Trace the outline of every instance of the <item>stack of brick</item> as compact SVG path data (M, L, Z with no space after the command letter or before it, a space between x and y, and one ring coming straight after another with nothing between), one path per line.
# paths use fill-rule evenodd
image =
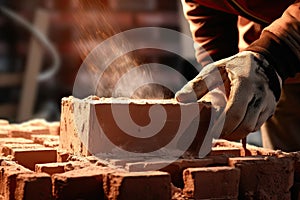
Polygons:
M44 139L49 137L52 142L56 136L63 138L67 136L78 137L78 129L65 128L66 121L72 120L71 115L62 114L60 132L56 131L60 123L50 123L43 120L35 120L19 124L11 124L4 120L0 120L0 132L3 133L0 139L0 148L1 152L0 161L0 199L127 199L156 199L161 200L208 199L296 199L299 197L300 152L290 153L269 150L248 145L246 152L241 144L218 139L213 145L212 151L204 158L199 159L193 158L179 158L171 163L163 157L150 161L137 158L102 159L88 155L83 151L73 152L81 148L81 142L71 144L80 146L67 149L62 149L57 146L47 147ZM60 147L70 146L70 140L61 140ZM51 126L56 126L54 133L49 130Z

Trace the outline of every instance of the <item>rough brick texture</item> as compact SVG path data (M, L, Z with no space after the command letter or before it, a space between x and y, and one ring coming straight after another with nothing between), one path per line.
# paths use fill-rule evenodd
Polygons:
M63 98L62 103L61 128L60 133L60 148L68 151L76 155L88 156L91 153L95 154L100 153L110 153L116 146L127 151L145 153L152 152L160 149L170 143L175 136L181 135L187 138L181 138L178 143L170 145L170 148L188 148L188 153L197 155L205 136L209 123L211 109L201 103L189 104L181 105L177 102L173 100L137 100L100 98L90 97L88 99L80 100L73 97ZM118 123L113 113L113 109L118 109L118 115L123 120L128 116L126 112L129 110L130 116L137 126L122 121L121 123L128 125L127 129L141 134L141 130L151 122L149 115L150 109L154 106L163 106L167 115L161 129L155 135L146 138L130 136L123 129L119 127ZM191 137L191 144L189 148L184 146L189 134L194 133L197 135ZM192 119L180 129L179 128L183 119ZM200 121L196 121L199 117L198 112L194 110L199 108L200 114ZM194 118L189 117L184 115L192 115L193 112L195 114Z
M159 156L145 162L145 157L127 157L123 155L116 158L99 159L95 156L80 156L89 155L88 151L84 152L84 147L78 134L88 133L94 129L88 126L82 126L72 132L72 127L65 123L68 132L63 133L62 141L71 145L68 149L45 148L45 141L57 142L57 130L52 136L49 123L42 120L35 120L23 123L20 125L1 122L5 125L0 126L0 130L6 130L9 134L0 138L0 151L8 156L0 156L0 200L15 199L144 199L170 199L174 200L199 199L299 199L300 152L287 153L279 151L274 151L247 145L247 151L251 157L241 157L245 151L241 144L222 140L214 142L212 151L205 158L199 159L188 157L192 154L184 154L182 158L172 162L164 156ZM76 109L81 109L81 115L77 115L81 121L95 119L90 117L89 113L83 112L89 107L94 107L81 100ZM24 127L25 132L29 130L30 140L27 134L20 134L17 139L13 137L12 130L18 130L22 133ZM146 118L140 119L136 123L142 125L147 124ZM73 112L74 107L70 106L67 112ZM194 142L191 146L195 149L199 147ZM102 110L94 106L97 112L110 110ZM93 145L95 141L91 140L86 144ZM134 120L137 115L132 115ZM60 123L55 123L56 128Z
M18 200L48 200L52 200L51 187L52 189L51 177L48 175L44 173L33 173L29 174L19 174L16 179L15 199Z
M55 174L52 176L53 190L53 195L55 199L96 199L103 199L104 195L103 188L103 173L105 173L105 169L98 167L88 167L83 169L75 170L59 174Z
M127 173L123 172L115 173L108 173L104 178L104 188L106 197L111 200L125 200L129 199L142 200L149 200L153 199L158 200L167 200L171 199L171 180L169 174L164 172L149 171L147 172L135 172Z
M238 193L239 189L238 189L240 177L240 170L236 168L223 166L225 167L212 167L194 168L190 168L186 169L183 173L185 186L183 191L186 196L191 198L198 199L238 199Z
M35 164L42 163L56 162L57 158L57 153L55 149L47 148L41 148L37 149L13 149L12 151L12 155L17 162L22 165L26 167L31 170L35 170Z
M229 165L235 167L239 168L241 171L239 190L239 198L244 199L284 199L283 197L290 197L290 190L293 184L294 174L294 161L289 158L260 157L238 157L236 158L229 158Z
M43 172L48 174L51 175L57 173L61 173L65 172L65 167L70 163L66 162L62 162L64 163L52 163L36 164L35 167L35 171L39 173Z
M5 200L6 199L14 199L16 186L16 180L18 175L23 174L27 174L34 173L29 170L17 165L12 165L14 166L0 166L0 196L3 196Z

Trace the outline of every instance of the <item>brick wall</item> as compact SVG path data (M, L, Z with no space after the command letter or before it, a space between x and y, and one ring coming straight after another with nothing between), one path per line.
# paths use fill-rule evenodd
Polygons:
M179 159L160 169L156 167L169 160L162 158L151 161L142 161L137 158L127 158L102 160L93 156L75 156L57 148L58 143L52 147L46 146L49 140L58 142L58 131L49 131L57 128L57 123L50 123L43 120L35 120L20 124L10 124L4 120L0 120L0 168L0 199L115 199L164 199L168 200L201 199L299 199L299 193L299 152L291 153L286 153L279 151L273 151L248 145L249 156L243 156L244 150L241 144L222 140L216 141L210 154L201 159ZM36 140L37 135L44 139ZM15 131L20 133L14 136ZM52 156L54 151L56 156Z

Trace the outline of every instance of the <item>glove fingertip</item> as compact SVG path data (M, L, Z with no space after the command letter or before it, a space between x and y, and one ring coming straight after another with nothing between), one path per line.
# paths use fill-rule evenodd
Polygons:
M175 98L178 102L187 103L195 101L196 97L195 99L195 95L193 99L191 93L188 93L179 91L179 93L178 91L175 95Z

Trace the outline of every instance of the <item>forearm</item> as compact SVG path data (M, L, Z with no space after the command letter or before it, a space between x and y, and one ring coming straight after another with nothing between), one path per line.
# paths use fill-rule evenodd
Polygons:
M238 42L237 19L237 15L230 14L220 11L205 7L196 2L192 0L182 0L182 3L185 16L189 22L190 28L193 38L195 42L198 46L196 49L196 56L199 63L204 66L212 61L220 60L221 59L233 55L238 52Z
M279 75L284 79L289 77L293 77L296 73L300 72L300 2L299 2L292 5L284 12L282 16L267 27L263 31L260 38L248 47L247 50L255 51L264 55L274 67Z

